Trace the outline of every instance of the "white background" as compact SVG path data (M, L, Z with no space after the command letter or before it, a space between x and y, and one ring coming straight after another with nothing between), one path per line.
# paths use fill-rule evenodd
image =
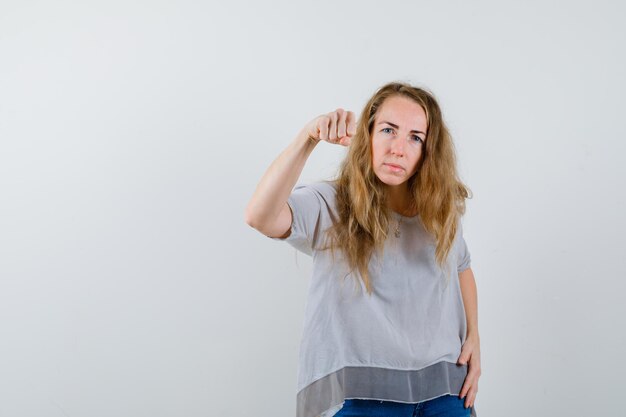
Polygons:
M311 260L288 245L267 238L244 223L244 209L264 171L308 120L341 107L359 114L367 99L384 83L397 79L430 88L439 100L457 146L460 175L473 192L463 224L478 288L482 365L476 408L480 417L618 415L623 409L626 248L625 96L626 88L624 5L619 1L535 2L291 1L219 3L203 1L1 1L0 6L0 417L293 416L299 343ZM332 177L346 149L324 142L311 155L299 183Z

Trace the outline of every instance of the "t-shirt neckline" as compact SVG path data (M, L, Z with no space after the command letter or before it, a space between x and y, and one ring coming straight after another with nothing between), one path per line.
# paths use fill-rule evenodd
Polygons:
M418 220L419 216L419 214L418 214L414 216L405 216L392 210L390 210L392 215L397 218L402 219L402 221L413 222Z

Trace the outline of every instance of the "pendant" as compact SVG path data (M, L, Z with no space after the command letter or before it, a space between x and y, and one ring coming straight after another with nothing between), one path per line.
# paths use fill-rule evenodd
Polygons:
M394 234L396 238L399 238L400 236L400 221L398 221Z

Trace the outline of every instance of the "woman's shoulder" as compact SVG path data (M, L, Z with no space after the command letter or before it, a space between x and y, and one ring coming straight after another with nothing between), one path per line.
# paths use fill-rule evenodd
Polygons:
M307 195L311 198L316 198L315 200L309 200L313 205L313 201L315 201L320 204L314 204L318 206L324 213L329 212L336 213L336 192L337 182L334 180L319 180L316 181L305 183L304 182L298 183L294 189L294 193L304 197Z
M336 193L337 185L337 180L319 180L321 181L313 182L311 185L315 187L321 192L330 193L330 194L334 194Z
M320 180L308 183L300 183L296 185L295 189L305 188L311 190L317 194L325 200L329 201L334 200L336 194L337 180Z

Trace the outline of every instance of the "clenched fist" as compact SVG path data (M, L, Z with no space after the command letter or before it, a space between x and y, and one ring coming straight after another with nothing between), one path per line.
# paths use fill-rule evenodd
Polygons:
M345 146L349 146L352 137L356 131L356 119L353 112L339 108L332 112L318 116L307 124L304 129L309 138L318 141L326 141L335 144L339 144Z

